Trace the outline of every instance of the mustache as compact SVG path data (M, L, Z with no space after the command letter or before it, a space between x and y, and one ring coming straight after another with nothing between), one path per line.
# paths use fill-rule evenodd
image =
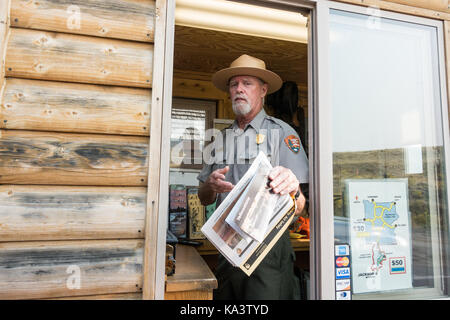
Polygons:
M238 99L244 99L247 103L248 101L248 99L246 95L244 94L238 94L234 97L234 101L236 101Z

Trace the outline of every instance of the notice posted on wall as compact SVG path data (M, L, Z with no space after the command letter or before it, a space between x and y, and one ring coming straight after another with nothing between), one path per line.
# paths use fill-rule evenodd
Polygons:
M349 219L349 231L352 262L352 287L354 294L404 289L412 288L412 265L411 228L408 201L408 188L407 179L376 179L372 180L360 179L348 179L346 183L347 208Z

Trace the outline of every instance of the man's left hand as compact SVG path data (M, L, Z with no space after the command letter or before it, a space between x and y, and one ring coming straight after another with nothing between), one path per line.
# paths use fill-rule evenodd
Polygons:
M269 174L269 178L271 181L269 185L272 189L274 193L278 193L282 195L288 194L292 195L296 194L299 188L299 181L291 170L287 168L280 166L276 166L278 167L273 168Z
M296 191L300 191L300 195L296 200L296 210L295 215L299 215L303 211L306 201L304 196L301 191L300 187L299 182L294 173L290 169L280 166L276 166L278 167L273 168L269 174L269 179L272 180L268 185L274 189L272 189L274 193L278 193L284 195L289 193L292 197L298 192Z

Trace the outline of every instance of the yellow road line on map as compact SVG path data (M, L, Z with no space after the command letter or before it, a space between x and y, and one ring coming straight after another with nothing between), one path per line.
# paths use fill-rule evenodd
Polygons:
M385 225L392 229L396 227L392 226L384 221L383 217L384 215L384 211L386 210L391 211L392 208L394 204L392 201L389 209L383 206L377 206L376 202L374 201L372 201L374 205L374 218L372 219L366 219L366 221L372 222L372 226L374 226L374 223L376 219L381 219L383 223L384 224L380 227L384 227ZM376 208L382 208L382 211L379 217L378 215L377 217L376 213Z

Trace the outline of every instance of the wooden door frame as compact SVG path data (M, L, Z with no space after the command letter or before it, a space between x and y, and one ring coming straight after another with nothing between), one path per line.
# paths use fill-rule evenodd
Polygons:
M171 119L173 64L174 33L175 17L175 0L156 0L155 17L155 31L152 86L152 105L150 115L150 138L149 142L147 199L145 230L145 241L143 271L143 300L151 299L163 300L165 288L165 264L166 236L168 213L168 192L169 170Z

